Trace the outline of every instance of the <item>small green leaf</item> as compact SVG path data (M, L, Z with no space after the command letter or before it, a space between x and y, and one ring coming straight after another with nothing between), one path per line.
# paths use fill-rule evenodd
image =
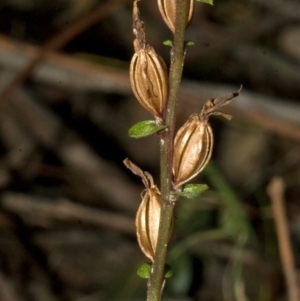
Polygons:
M173 274L173 270L169 265L165 264L164 271L164 278L171 278Z
M170 40L165 40L163 43L164 45L172 47L173 46L173 42Z
M153 120L144 120L146 121L142 121L135 124L130 128L128 133L130 137L138 139L139 138L145 137L162 130L166 128L166 126L162 125L157 125L155 121Z
M194 46L195 44L195 42L191 41L186 41L185 44L187 46Z
M151 269L152 265L151 263L144 263L138 268L137 272L138 276L139 276L144 279L146 279L150 278L151 273ZM173 273L173 270L169 265L165 264L164 271L164 278L168 278L172 277Z
M214 5L213 1L214 2L213 0L195 0L198 2L206 3L212 5Z
M186 185L185 185L182 191L179 191L173 192L173 194L190 199L193 199L199 197L202 193L208 189L208 186L205 184L188 184Z
M152 264L150 263L144 263L138 268L137 272L138 276L139 276L144 279L146 279L150 278L151 272L151 268Z

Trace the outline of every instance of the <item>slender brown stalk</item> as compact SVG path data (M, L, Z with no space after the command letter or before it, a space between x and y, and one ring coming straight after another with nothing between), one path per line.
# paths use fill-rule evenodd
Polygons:
M286 281L288 296L288 301L298 301L300 297L297 275L295 267L295 262L294 258L290 239L286 214L286 210L284 204L284 183L282 178L278 177L274 177L271 181L268 187L267 191L270 197L272 202L272 206L278 239L279 248L282 264L283 269Z
M171 53L170 80L170 86L168 103L165 112L164 121L167 126L167 130L162 133L160 137L160 149L161 181L161 188L162 210L160 218L160 224L155 259L151 276L149 282L147 297L147 301L156 301L160 300L164 277L164 268L166 259L167 247L169 238L169 234L171 230L171 224L175 200L171 195L172 179L172 165L173 143L175 120L175 112L178 96L179 86L181 78L184 59L184 36L186 23L187 1L177 0L176 18L174 40Z

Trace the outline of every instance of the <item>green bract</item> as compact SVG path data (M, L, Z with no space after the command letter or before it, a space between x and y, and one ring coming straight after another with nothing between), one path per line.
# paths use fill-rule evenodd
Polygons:
M151 263L144 263L138 268L137 273L141 278L146 279L150 278L151 272Z
M172 47L173 45L173 41L169 40L165 40L163 43L164 45Z
M172 194L174 194L178 196L184 197L189 199L193 199L199 197L202 193L208 189L208 186L205 184L186 184L183 189L182 191L177 191Z
M162 125L157 125L155 121L156 120L144 120L146 121L142 121L135 124L129 129L128 133L130 137L138 139L139 138L145 137L162 130L166 128L166 126Z
M186 41L185 44L187 46L194 46L195 44L195 42L191 41Z
M198 2L206 3L212 5L213 5L213 0L195 0Z
M173 274L173 270L169 265L165 264L164 271L164 278L171 278Z

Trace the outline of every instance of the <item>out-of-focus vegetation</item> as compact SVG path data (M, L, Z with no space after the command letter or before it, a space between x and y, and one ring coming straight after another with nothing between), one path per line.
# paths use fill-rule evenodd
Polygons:
M144 300L146 282L136 276L136 269L145 259L140 252L135 238L134 217L140 201L141 183L122 166L123 159L128 157L158 177L158 140L155 135L137 141L128 137L127 132L132 124L150 117L137 105L129 85L128 65L133 52L132 15L131 1L73 0L1 0L0 5L0 186L0 301L51 301ZM198 200L181 199L178 205L175 218L176 230L171 241L169 262L175 273L166 283L165 300L238 301L280 301L288 297L284 268L281 263L271 201L266 191L268 184L275 174L284 180L286 215L295 261L294 266L299 276L300 217L300 4L297 0L279 1L248 0L242 1L216 1L213 7L197 3L194 17L185 37L196 44L187 50L178 126L192 113L199 111L206 99L237 90L241 83L244 87L240 96L225 110L234 116L231 122L210 118L216 136L212 164L194 181L208 184L210 188ZM143 0L138 4L146 27L147 40L167 61L170 49L162 43L172 37L160 17L156 1ZM69 27L75 26L100 10L98 21L79 32L64 47L42 53L44 45ZM20 71L40 54L41 58L31 72ZM20 78L5 95L1 94L17 74Z

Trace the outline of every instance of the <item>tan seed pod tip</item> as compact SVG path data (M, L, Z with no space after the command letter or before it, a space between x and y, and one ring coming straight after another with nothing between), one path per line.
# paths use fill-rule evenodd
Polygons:
M130 169L133 173L141 177L142 181L146 187L141 195L142 201L137 212L136 219L136 223L137 239L140 247L143 253L153 262L155 254L158 237L161 209L161 199L160 192L156 185L154 184L153 177L147 172L142 171L138 166L133 163L127 158L123 161L126 167Z
M143 22L140 20L139 11L137 4L138 0L135 0L133 7L133 32L135 36L134 45L135 53L130 64L130 79L132 90L140 104L154 116L158 123L161 123L163 112L167 101L168 93L168 74L166 65L162 58L158 55L152 47L146 43L146 41Z
M174 182L174 188L178 190L182 185L196 176L205 168L211 158L214 141L213 133L211 127L208 122L209 116L214 115L221 115L229 120L231 116L216 111L221 107L231 102L234 97L238 96L242 88L242 85L238 92L230 93L215 99L211 99L206 102L200 114L191 115L187 122L179 129L175 137L174 142L173 168Z
M172 32L174 35L175 31L176 10L176 0L158 0L158 5L160 13L161 13L162 17L166 24ZM187 1L187 5L188 5L187 9L186 20L186 28L188 25L192 17L194 9L194 4L195 0L181 0L183 1Z

